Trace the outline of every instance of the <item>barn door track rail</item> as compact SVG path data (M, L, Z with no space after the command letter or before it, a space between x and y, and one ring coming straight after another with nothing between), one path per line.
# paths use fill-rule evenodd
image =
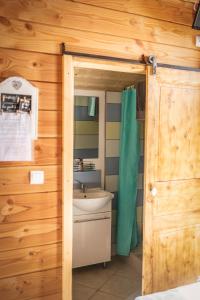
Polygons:
M111 61L128 63L138 65L151 65L152 67L152 74L156 76L156 71L158 67L165 68L190 71L200 72L200 68L189 67L177 65L170 64L158 63L155 55L145 56L146 55L141 55L141 60L135 60L126 58L109 56L103 55L94 54L83 52L78 52L67 50L66 49L65 43L61 43L61 54L64 55L70 55L78 57L92 58L96 59L105 60Z

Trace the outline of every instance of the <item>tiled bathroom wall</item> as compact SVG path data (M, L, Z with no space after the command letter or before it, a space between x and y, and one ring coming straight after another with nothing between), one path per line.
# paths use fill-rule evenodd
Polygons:
M121 116L121 92L111 92L107 91L106 94L105 119L106 124L105 125L105 189L115 194L112 205L112 243L113 253L115 252L116 236L116 222L118 194L119 161L119 151ZM140 130L140 150L141 148L138 180L137 201L137 215L138 227L141 235L142 233L142 226L143 204L143 186L144 154L144 120L139 120ZM101 186L101 170L90 172L74 172L74 187L78 188L78 184L76 181L76 179L86 184L90 187L96 187ZM138 102L140 102L140 98L145 97L145 84L141 84L143 83L137 85Z
M112 233L113 253L115 252L116 234L116 217L118 194L118 188L119 166L119 145L120 133L121 111L121 92L106 92L106 133L105 137L106 141L105 168L105 189L113 193L114 193L113 208ZM144 120L139 120L140 128L140 133L141 155L140 160L138 181L137 202L137 213L138 225L140 233L142 233L142 218L143 208L142 210L143 202L143 179L144 159L143 155L144 151Z

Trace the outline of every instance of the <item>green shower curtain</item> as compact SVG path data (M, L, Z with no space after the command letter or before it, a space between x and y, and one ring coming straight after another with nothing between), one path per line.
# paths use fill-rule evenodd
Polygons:
M120 143L119 179L118 207L117 214L117 254L121 255L128 256L133 248L137 246L138 242L138 235L137 224L136 209L137 183L139 160L140 155L139 132L138 122L136 119L136 90L132 87L123 91L122 96L121 130Z

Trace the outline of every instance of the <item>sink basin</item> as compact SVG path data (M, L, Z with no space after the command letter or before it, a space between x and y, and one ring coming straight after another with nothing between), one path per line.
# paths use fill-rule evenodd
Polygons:
M101 208L105 206L108 202L112 200L114 196L112 193L100 189L98 190L93 190L91 189L84 193L80 191L75 191L73 197L73 205L77 207L77 208L88 212L92 212Z

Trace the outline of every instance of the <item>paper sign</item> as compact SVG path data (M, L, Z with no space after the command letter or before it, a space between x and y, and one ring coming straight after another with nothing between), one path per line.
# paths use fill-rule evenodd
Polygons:
M38 89L25 79L21 77L10 77L0 83L0 108L1 112L5 113L18 111L31 113L31 131L32 139L37 139L38 117Z
M20 77L11 77L0 83L0 161L32 161L32 140L37 138L38 109L38 89L36 88L26 80Z
M0 115L0 161L32 161L32 148L31 127L31 119L30 115L26 113L22 114L10 113L4 113Z

